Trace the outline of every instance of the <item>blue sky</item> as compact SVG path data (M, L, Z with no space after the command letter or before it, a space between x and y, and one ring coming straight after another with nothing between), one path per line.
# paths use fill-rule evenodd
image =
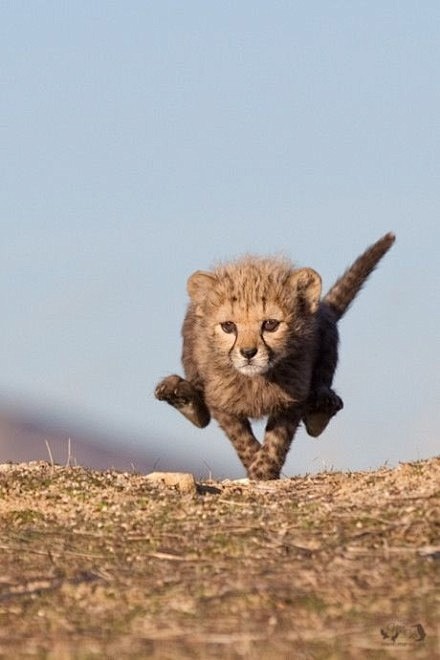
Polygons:
M440 118L440 4L427 2L217 2L82 2L73 2L3 1L0 6L1 103L0 304L4 314L0 347L0 400L16 400L145 437L145 451L151 438L160 438L166 454L176 445L217 476L239 476L243 473L224 435L214 424L200 432L151 395L157 380L180 369L180 327L186 304L185 280L192 271L244 252L282 253L321 272L326 288L364 248L388 230L396 231L397 242L341 324L341 356L335 384L346 406L318 441L299 431L284 471L286 475L331 467L356 470L439 453L439 368Z

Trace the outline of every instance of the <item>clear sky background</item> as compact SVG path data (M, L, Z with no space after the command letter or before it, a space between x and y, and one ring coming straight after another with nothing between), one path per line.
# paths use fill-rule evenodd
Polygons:
M169 407L153 400L154 384L166 374L180 371L180 327L186 304L186 279L192 271L244 252L283 253L321 273L326 289L364 248L390 229L398 240L341 324L341 356L335 384L346 406L318 441L299 431L285 467L286 475L329 468L361 469L439 454L440 108L440 4L436 1L259 1L41 1L3 0L0 4L1 137L0 270L1 339L0 344L0 401L15 400L145 437L145 451L159 439L165 456L176 446L193 456L202 475L239 476L244 473L223 433L214 424L200 432Z

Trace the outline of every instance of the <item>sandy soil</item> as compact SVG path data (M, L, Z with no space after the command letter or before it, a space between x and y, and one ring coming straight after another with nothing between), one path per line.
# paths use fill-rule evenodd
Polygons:
M440 658L440 457L376 471L357 473L327 473L272 482L205 482L184 486L156 483L138 474L96 471L38 463L0 465L0 657L53 658L242 658Z

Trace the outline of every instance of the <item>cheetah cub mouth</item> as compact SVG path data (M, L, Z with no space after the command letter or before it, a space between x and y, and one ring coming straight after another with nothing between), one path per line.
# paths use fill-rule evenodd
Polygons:
M243 375L250 377L263 374L267 372L271 367L270 363L264 364L259 364L252 361L248 361L247 363L241 364L233 364L237 371Z

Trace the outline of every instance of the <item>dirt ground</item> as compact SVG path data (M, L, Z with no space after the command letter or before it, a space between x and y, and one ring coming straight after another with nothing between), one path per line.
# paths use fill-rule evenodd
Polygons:
M231 659L372 658L440 658L440 457L373 472L351 473L326 473L271 482L203 482L183 487L150 482L145 476L36 463L0 465L0 657L75 658Z

